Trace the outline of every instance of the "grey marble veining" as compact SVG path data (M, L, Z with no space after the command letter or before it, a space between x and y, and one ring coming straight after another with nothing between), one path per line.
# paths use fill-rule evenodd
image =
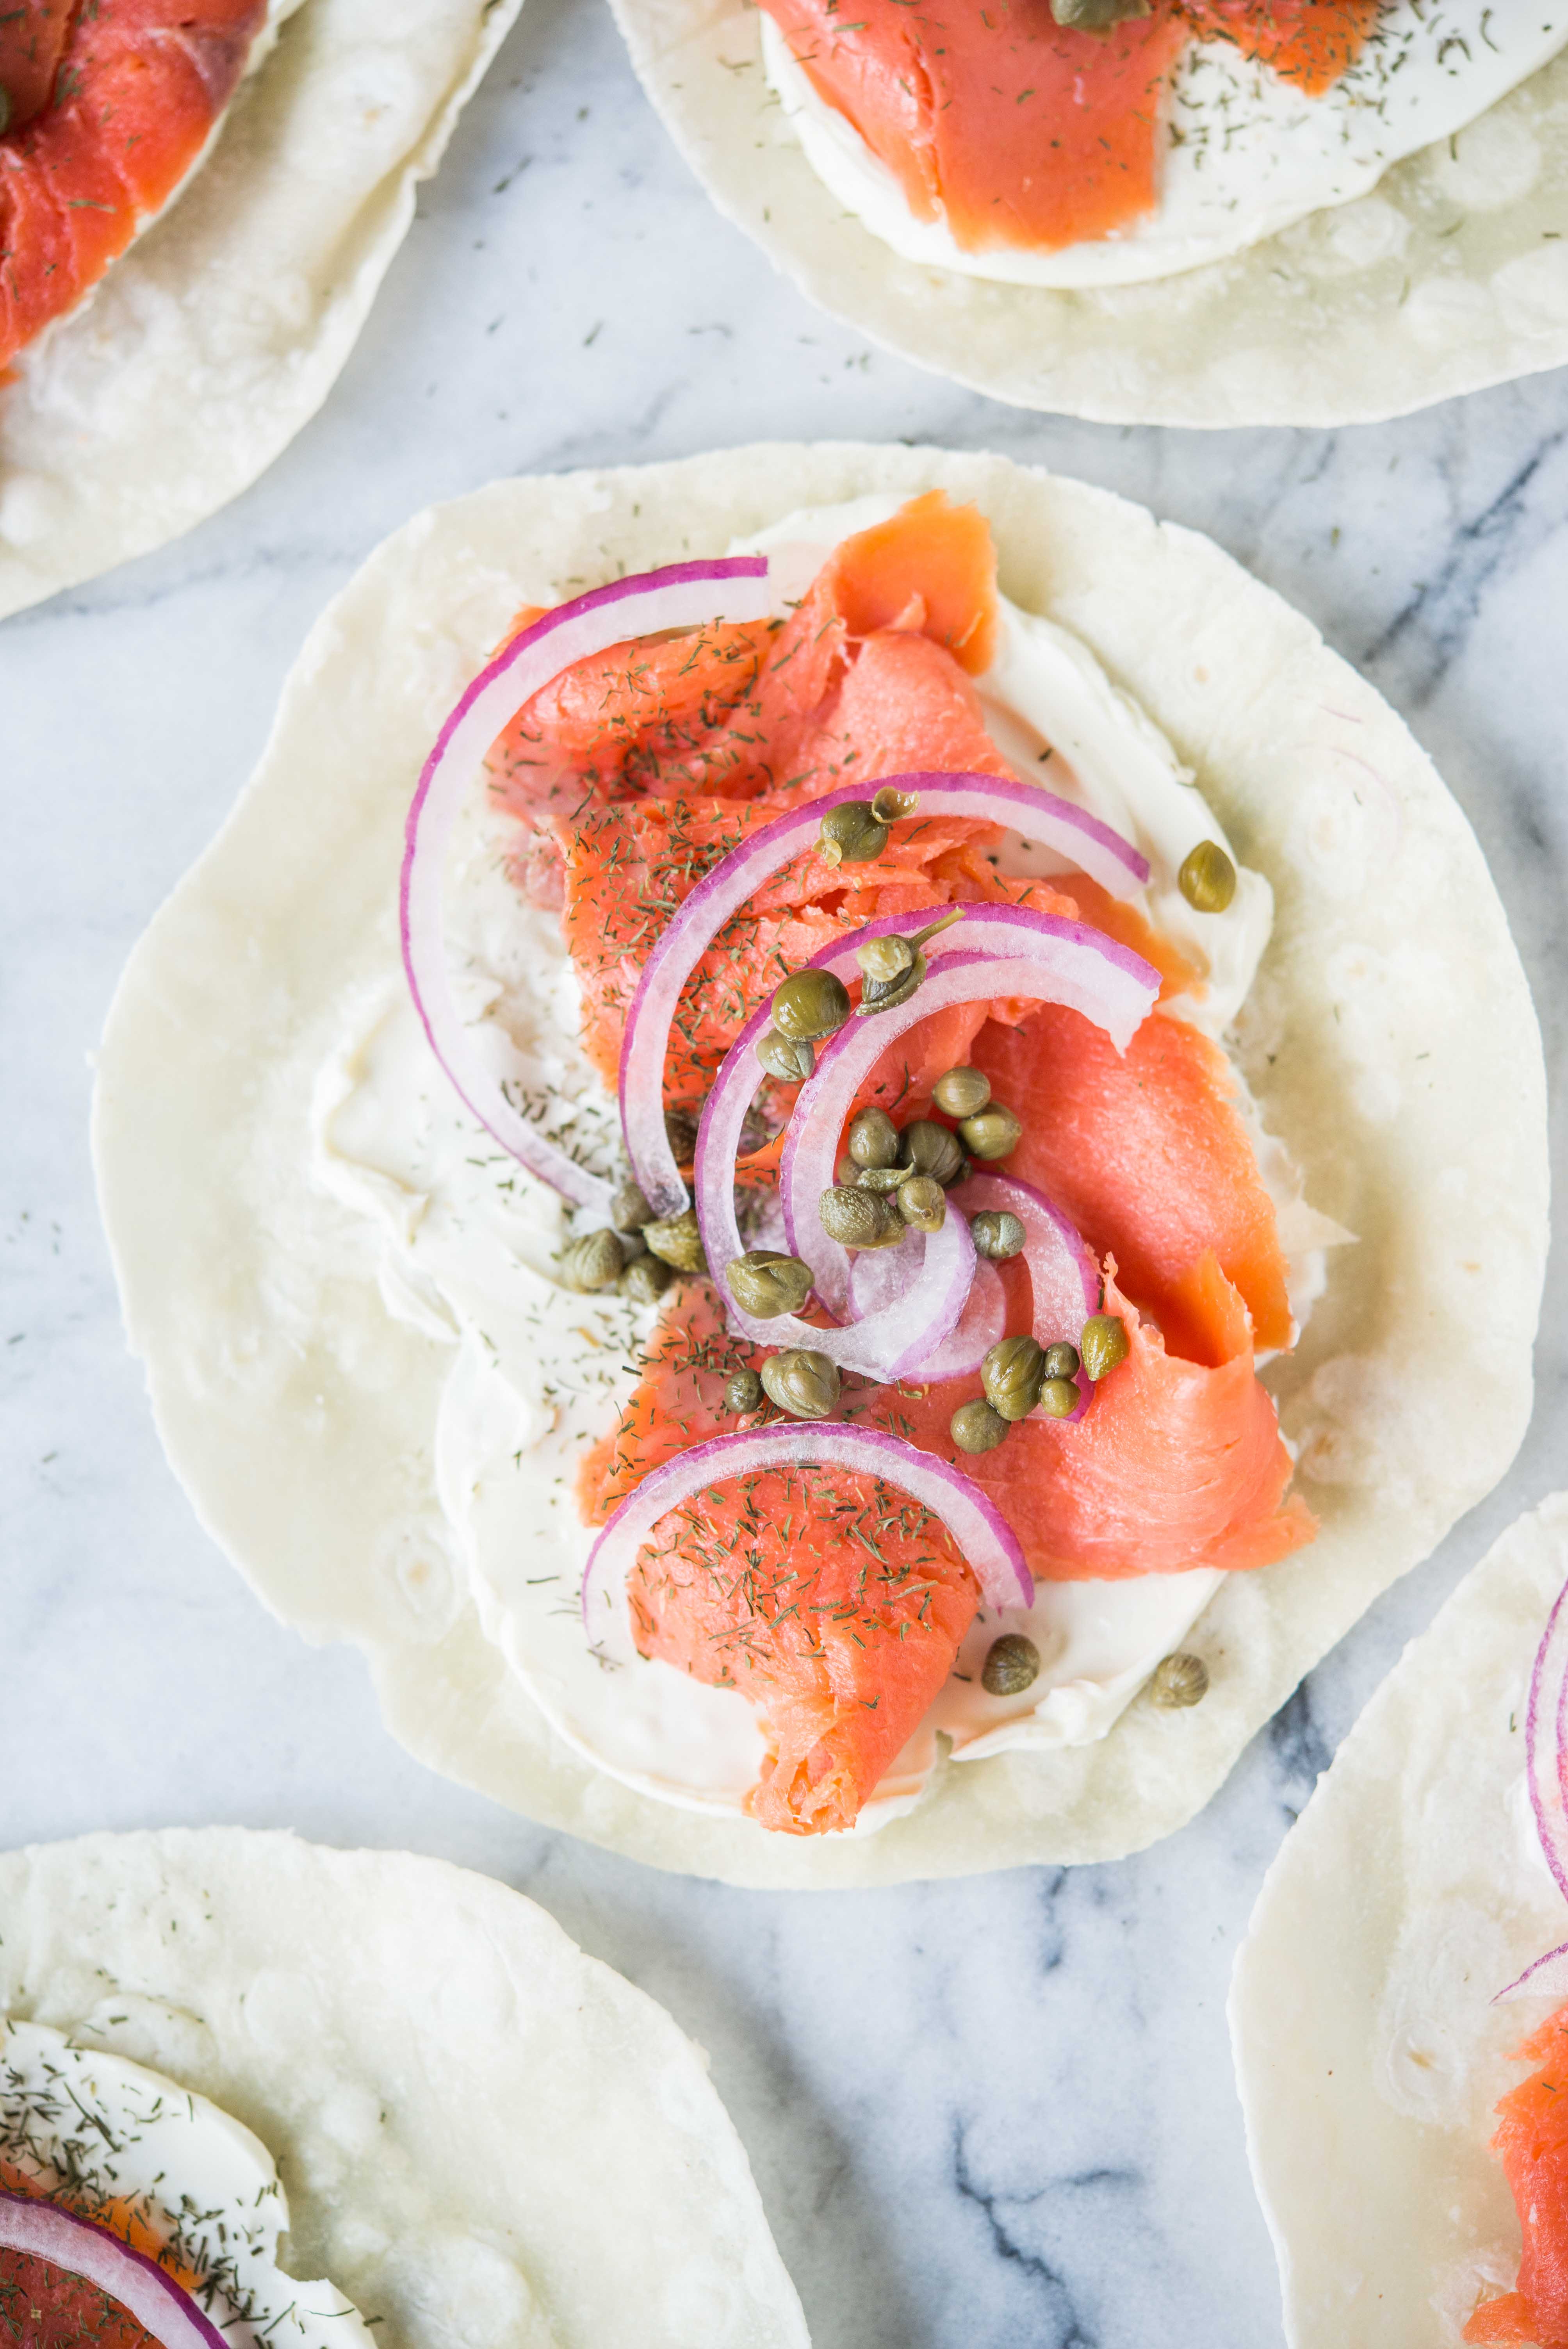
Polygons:
M766 435L915 438L1005 451L1085 474L1212 533L1306 612L1401 707L1440 764L1490 854L1536 989L1554 1073L1562 1067L1568 989L1568 804L1562 750L1568 735L1568 382L1546 377L1389 428L1212 437L1104 429L1012 413L896 363L808 310L711 212L650 116L593 0L532 0L465 125L327 411L251 494L179 545L0 628L5 833L0 865L0 1843L164 1821L284 1824L328 1840L404 1844L490 1870L540 1897L582 1940L659 1996L709 2049L821 2349L1253 2349L1280 2336L1272 2258L1248 2183L1222 2013L1229 1962L1264 1868L1360 1704L1496 1531L1568 1470L1563 1266L1553 1266L1532 1432L1507 1483L1316 1671L1192 1828L1135 1861L1071 1873L1039 1869L943 1887L787 1899L662 1878L535 1829L420 1771L384 1735L357 1657L307 1650L264 1617L196 1526L162 1463L119 1321L91 1194L86 1138L90 1054L119 964L151 910L215 828L263 742L281 678L314 616L377 539L420 504L509 471L663 457Z

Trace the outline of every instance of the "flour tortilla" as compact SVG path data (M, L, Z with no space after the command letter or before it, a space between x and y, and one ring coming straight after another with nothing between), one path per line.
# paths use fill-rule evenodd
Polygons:
M249 486L318 409L346 359L413 216L417 184L434 171L459 114L517 14L521 0L304 0L259 67L243 83L206 160L167 211L115 264L86 304L15 361L15 379L0 388L0 617L178 537Z
M1562 2002L1543 1995L1491 2005L1493 1996L1568 1934L1568 1911L1540 1856L1523 1791L1525 1705L1532 1664L1550 1609L1568 1574L1568 1493L1557 1493L1509 1529L1403 1657L1342 1746L1270 1870L1236 1963L1230 2017L1253 2174L1279 2255L1290 2349L1454 2349L1479 2292L1512 2288L1520 2230L1501 2169L1486 2150L1497 2099L1527 2075L1507 2054Z
M249 2126L277 2160L291 2214L285 2265L332 2281L371 2321L385 2349L809 2349L800 2306L772 2241L744 2150L707 2075L707 2059L656 2002L578 1949L542 1909L496 1882L441 1862L395 1852L330 1851L280 1834L221 1828L89 1837L0 1856L0 2015L35 2020L161 2072Z
M1208 427L1273 424L1327 427L1388 418L1568 360L1568 246L1560 241L1568 176L1568 53L1562 54L1463 131L1391 168L1372 195L1320 212L1233 258L1157 284L1071 293L991 283L902 259L842 207L810 166L763 73L759 13L745 0L611 0L640 79L683 154L724 214L748 233L799 288L828 312L905 357L1006 402L1104 421Z
M1545 1093L1538 1030L1503 914L1470 827L1398 719L1306 623L1207 541L1104 492L989 456L831 445L758 447L660 466L501 482L418 517L376 553L306 641L258 771L223 831L138 945L111 1010L98 1069L95 1158L133 1350L144 1359L160 1433L202 1519L271 1609L314 1640L351 1638L367 1652L388 1724L418 1756L531 1816L658 1865L762 1885L868 1883L1126 1854L1185 1823L1311 1664L1502 1475L1524 1431L1546 1232ZM449 709L521 605L685 555L711 554L798 507L940 485L989 514L1006 595L1074 629L1176 745L1243 857L1274 884L1278 926L1247 1011L1241 1059L1269 1123L1302 1165L1313 1205L1363 1237L1336 1258L1299 1356L1269 1371L1322 1536L1297 1558L1227 1581L1193 1635L1213 1681L1202 1706L1174 1713L1139 1700L1099 1744L953 1766L926 1806L866 1838L796 1840L639 1797L562 1748L482 1635L472 1601L444 1563L431 1465L436 1409L450 1353L388 1316L376 1285L376 1234L309 1185L311 1088L352 1000L397 969L397 885L404 818L422 760ZM1483 1317L1490 1331L1488 1378L1455 1415L1449 1371Z

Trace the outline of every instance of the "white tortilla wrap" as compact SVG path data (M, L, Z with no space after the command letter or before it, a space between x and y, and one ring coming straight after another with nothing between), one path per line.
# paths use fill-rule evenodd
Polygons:
M1520 2231L1502 2169L1487 2150L1497 2100L1535 2069L1507 2055L1562 2002L1559 1994L1491 2002L1532 1962L1568 1937L1568 1910L1541 1856L1524 1786L1526 1698L1535 1651L1568 1569L1568 1493L1557 1493L1508 1530L1404 1655L1349 1734L1270 1869L1236 1963L1230 2018L1253 2173L1279 2258L1290 2349L1456 2349L1477 2298L1513 2288Z
M290 681L262 765L220 837L157 917L130 961L107 1026L95 1114L95 1158L133 1350L144 1359L162 1439L203 1520L272 1609L314 1640L352 1638L367 1652L388 1723L417 1755L532 1816L652 1862L755 1884L841 1885L1120 1855L1172 1831L1205 1803L1251 1737L1322 1652L1502 1474L1524 1431L1546 1231L1547 1160L1540 1038L1504 916L1467 823L1399 719L1304 620L1209 543L1104 492L989 456L831 445L761 447L646 468L501 482L418 517L386 543L316 625ZM1279 921L1244 1019L1240 1061L1317 1207L1363 1237L1340 1254L1299 1356L1268 1370L1322 1535L1290 1562L1229 1578L1195 1630L1213 1682L1203 1703L1179 1714L1138 1700L1101 1744L953 1767L923 1807L866 1838L800 1841L649 1801L583 1764L549 1734L443 1558L432 1464L435 1412L450 1350L390 1318L376 1285L376 1246L364 1222L310 1185L311 1090L348 1004L397 970L397 887L404 818L422 761L450 706L525 599L546 602L607 577L725 546L799 507L939 485L984 507L997 540L1003 591L1075 631L1176 745L1243 857L1274 883ZM1451 1361L1485 1316L1489 1374L1454 1414Z
M1460 133L1391 168L1371 195L1321 212L1232 258L1158 283L1070 292L990 282L902 258L843 206L812 169L763 72L759 12L745 0L612 0L639 78L678 147L716 202L813 302L898 354L1006 402L1110 422L1212 427L1274 424L1327 427L1388 418L1568 360L1568 250L1560 240L1568 172L1568 53L1563 54Z
M371 2321L383 2349L808 2349L801 2307L770 2237L745 2152L707 2077L707 2059L656 2002L578 1949L545 1912L505 1886L439 1861L394 1852L330 1851L282 1834L217 1828L89 1837L0 1856L0 2017L36 2021L161 2073L249 2127L276 2159L290 2209L289 2271L329 2279Z
M0 395L0 617L175 539L249 486L318 409L345 363L413 216L417 184L434 171L459 112L516 16L521 0L304 0L239 91L205 160L162 214L113 265L88 301L22 354Z

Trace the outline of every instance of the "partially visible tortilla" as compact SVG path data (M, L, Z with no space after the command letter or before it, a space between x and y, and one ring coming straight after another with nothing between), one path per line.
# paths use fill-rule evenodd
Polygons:
M1528 989L1483 859L1463 816L1397 716L1295 614L1209 542L1104 492L985 455L781 444L639 469L504 481L419 516L385 544L319 621L289 682L263 761L229 823L137 947L112 1009L99 1064L94 1154L133 1350L144 1358L160 1433L202 1519L273 1610L314 1640L352 1638L367 1652L388 1723L417 1755L531 1816L656 1864L758 1885L857 1884L1123 1855L1184 1824L1312 1663L1502 1475L1524 1431L1547 1229L1544 1072ZM377 1237L368 1224L310 1187L311 1090L353 1004L397 971L397 885L404 818L428 745L519 606L689 554L711 554L796 508L939 484L988 513L1006 595L1074 630L1175 745L1243 857L1274 883L1278 926L1245 1015L1240 1057L1268 1123L1295 1155L1313 1204L1362 1237L1339 1253L1299 1356L1268 1371L1322 1535L1291 1561L1230 1578L1196 1627L1213 1685L1201 1706L1176 1713L1139 1700L1099 1744L952 1766L925 1806L868 1837L799 1840L658 1805L593 1770L554 1740L493 1647L449 1560L432 1475L433 1429L449 1350L390 1318L377 1287ZM1453 1411L1450 1370L1486 1324L1488 1371Z
M1532 1962L1568 1937L1568 1911L1539 1854L1523 1787L1525 1706L1532 1664L1551 1607L1568 1575L1568 1493L1557 1493L1511 1527L1406 1652L1339 1750L1269 1872L1235 1965L1230 2021L1253 2168L1279 2260L1290 2349L1456 2349L1477 2296L1511 2288L1520 2252L1519 2228L1501 2168L1487 2151L1496 2100L1527 2075L1507 2055L1561 2001L1549 1995L1491 2003Z
M305 0L238 95L206 160L164 214L117 261L85 305L22 354L0 394L0 617L178 537L249 486L318 409L347 358L381 282L413 218L417 184L434 171L459 112L516 16L522 0Z
M327 2277L359 2307L384 2349L809 2349L800 2305L773 2244L744 2150L707 2075L707 2059L657 2003L579 1949L540 1908L498 1883L441 1862L398 1853L330 1851L281 1834L222 1829L92 1836L0 1856L0 2015L36 2020L157 2070L245 2123L274 2156L290 2208L287 2261L295 2271Z
M1109 422L1212 427L1274 424L1327 427L1381 419L1568 361L1568 245L1561 240L1568 176L1568 51L1459 134L1390 169L1373 194L1315 215L1231 259L1155 284L1079 293L997 284L902 259L843 207L814 172L763 73L758 11L745 0L611 0L640 79L682 152L716 202L811 300L898 354L1006 402Z

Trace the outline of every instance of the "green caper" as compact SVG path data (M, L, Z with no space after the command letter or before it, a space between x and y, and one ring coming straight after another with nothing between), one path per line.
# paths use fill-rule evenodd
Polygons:
M891 1196L911 1177L911 1170L906 1166L896 1165L889 1167L861 1168L854 1172L855 1186L884 1196Z
M1098 1381L1116 1368L1129 1355L1130 1344L1126 1326L1118 1317L1099 1313L1087 1320L1081 1331L1078 1345L1082 1368L1091 1381Z
M1030 1335L1001 1339L988 1350L982 1361L982 1380L987 1402L1006 1420L1023 1420L1037 1404L1044 1378L1044 1350Z
M1230 905L1234 895L1237 877L1234 864L1222 847L1213 841L1203 841L1191 850L1180 867L1178 881L1181 895L1195 910L1207 914L1221 914Z
M1043 1370L1047 1380L1074 1380L1080 1370L1080 1360L1077 1349L1062 1340L1047 1347Z
M898 1212L904 1224L928 1233L938 1231L943 1227L946 1214L946 1195L940 1183L928 1175L913 1175L903 1184L895 1195Z
M652 1219L652 1210L640 1187L629 1178L617 1188L612 1203L611 1216L615 1228L624 1235L640 1231L643 1226Z
M1019 1255L1026 1245L1026 1234L1021 1220L1007 1211L983 1211L971 1217L971 1231L977 1254L992 1260L1006 1260Z
M871 803L872 815L881 824L889 825L915 812L919 804L918 794L903 792L891 785L883 785L876 792Z
M828 811L820 820L818 854L830 866L872 861L881 855L887 843L887 824L874 812L874 802L848 802Z
M933 1096L936 1108L957 1121L975 1115L986 1106L991 1097L991 1086L988 1079L978 1070L965 1065L948 1071L937 1081Z
M1067 1418L1077 1408L1081 1398L1079 1390L1071 1380L1061 1377L1047 1377L1043 1380L1039 1392L1038 1406L1049 1418Z
M789 1040L813 1042L836 1032L851 1017L850 998L842 981L827 969L805 968L785 979L772 997L773 1027Z
M895 977L886 979L867 977L862 985L861 1002L857 1009L857 1016L867 1016L898 1008L916 993L928 973L928 964L923 952L915 949L907 966Z
M651 1253L677 1270L689 1273L704 1272L707 1269L696 1215L689 1208L676 1217L654 1220L643 1226L643 1237Z
M851 1123L848 1137L848 1150L851 1158L859 1168L885 1168L894 1165L899 1153L899 1133L891 1118L882 1108L869 1107L861 1111Z
M814 1282L811 1268L803 1259L771 1250L751 1250L725 1266L725 1279L741 1310L757 1319L770 1319L800 1309Z
M928 964L922 948L931 937L963 918L964 907L953 907L909 937L898 938L890 935L869 942L856 953L866 974L857 1017L894 1009L910 999L928 975ZM873 954L883 968L872 970L861 957ZM897 959L895 949L903 949L903 960Z
M815 1062L814 1052L810 1042L786 1038L777 1028L767 1030L756 1046L757 1057L768 1072L785 1082L804 1082L813 1072Z
M977 1454L994 1450L1004 1441L1008 1432L1009 1423L985 1401L977 1400L958 1408L950 1420L950 1433L954 1444L965 1453Z
M900 1138L900 1162L913 1174L931 1175L945 1187L959 1179L965 1169L965 1155L951 1130L928 1120L913 1120L903 1129Z
M815 1350L795 1348L772 1356L765 1362L760 1378L766 1393L776 1405L797 1418L817 1420L827 1418L838 1404L841 1379L838 1368L828 1356Z
M1016 1147L1024 1130L1021 1121L1005 1105L993 1101L982 1111L962 1121L959 1133L966 1148L975 1156L988 1162L1005 1158Z
M625 1263L621 1242L614 1231L604 1229L589 1233L571 1241L562 1254L560 1269L563 1284L572 1288L592 1293L606 1288L618 1278Z
M670 1266L650 1253L645 1253L636 1257L624 1270L617 1285L619 1294L639 1304L648 1304L658 1300L676 1277Z
M1154 1704L1171 1709L1187 1708L1199 1702L1206 1693L1210 1683L1209 1672L1202 1660L1191 1652L1177 1652L1164 1658L1157 1667L1150 1682L1150 1696Z
M903 937L895 934L888 934L870 939L855 950L855 959L867 978L885 985L894 982L912 968L914 957L913 950Z
M1040 1665L1039 1652L1034 1642L1020 1633L1006 1633L998 1638L990 1648L980 1677L985 1692L997 1696L1013 1696L1026 1692L1038 1676Z
M1057 26L1083 30L1102 30L1121 22L1147 17L1150 12L1150 0L1051 0L1052 15Z
M664 1121L666 1138L677 1166L690 1166L694 1157L699 1120L697 1114L687 1109L678 1107L665 1112Z
M863 1248L876 1246L882 1236L888 1215L875 1193L856 1186L834 1185L822 1193L819 1201L819 1216L823 1228L829 1237L846 1247Z
M733 1372L727 1381L724 1391L724 1406L727 1412L737 1414L747 1414L756 1411L761 1402L764 1392L761 1379L754 1370L743 1369Z

